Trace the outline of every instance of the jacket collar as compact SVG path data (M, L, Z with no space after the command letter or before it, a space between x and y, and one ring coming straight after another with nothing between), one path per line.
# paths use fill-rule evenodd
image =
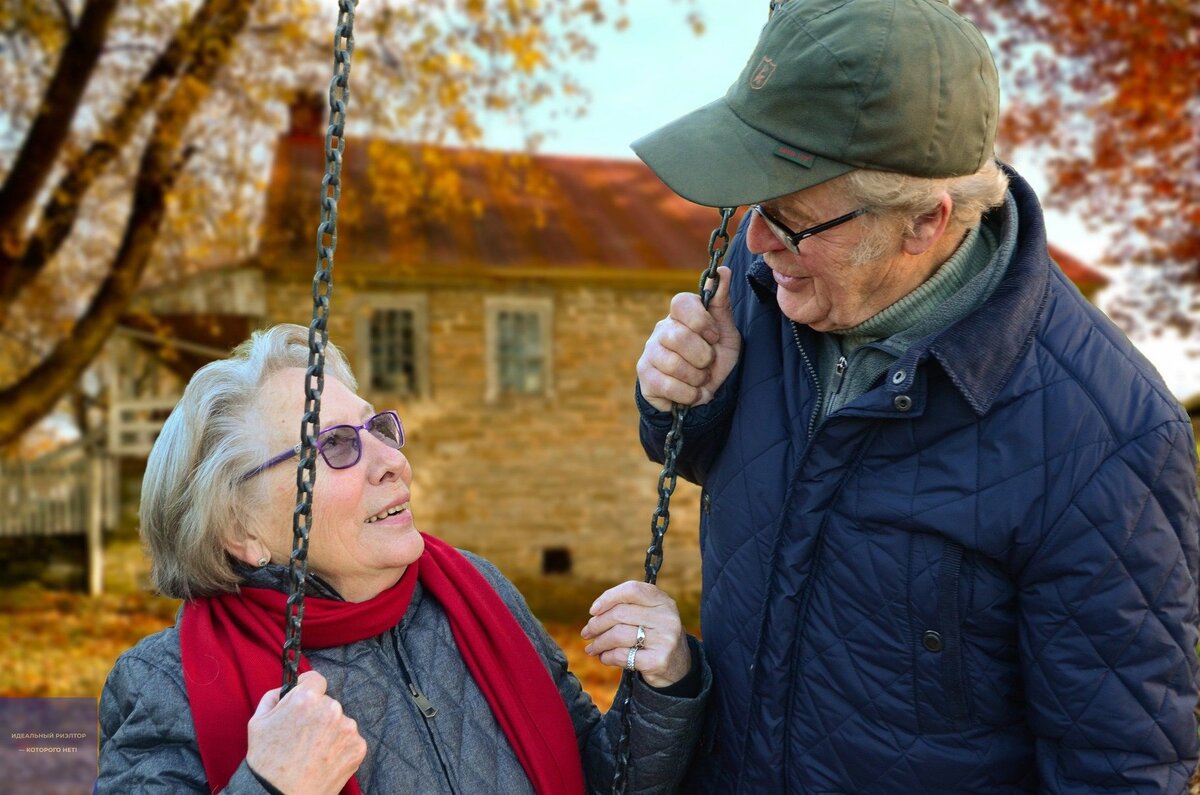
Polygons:
M1016 244L1003 277L993 293L981 307L949 328L913 345L889 371L889 391L912 390L907 381L893 387L890 377L897 368L910 372L930 354L937 359L967 403L980 417L988 411L1032 340L1046 300L1049 266L1043 214L1033 189L1011 167L1001 164L1009 178L1009 190L1016 206L1017 225ZM748 270L746 279L759 300L769 306L776 306L775 285L769 269L761 257L755 257ZM1003 206L991 212L1000 214L1006 210Z
M1027 182L1008 166L1003 166L1010 179L1010 190L1017 207L1017 242L1004 276L990 298L980 308L935 337L929 347L967 402L979 416L987 413L1032 341L1045 306L1050 269L1043 214L1035 194Z

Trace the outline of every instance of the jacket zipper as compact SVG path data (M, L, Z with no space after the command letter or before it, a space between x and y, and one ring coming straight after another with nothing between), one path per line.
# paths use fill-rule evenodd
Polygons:
M816 369L801 343L798 324L794 321L789 321L796 346L815 391L815 397L806 432L806 437L800 460L797 466L797 471L802 468L808 456L817 419L824 400L823 393ZM741 747L737 755L744 761L746 756L749 737L750 723L743 730ZM760 672L756 657L751 665L754 671L751 687L751 700ZM775 581L775 574L773 570L768 575L767 591L769 596L774 589ZM744 769L744 765L735 778L735 790L741 792ZM760 628L760 641L756 646L761 649L761 639L766 625ZM786 509L788 502L785 496L784 507Z
M815 387L816 397L813 410L810 417L806 433L806 444L811 441L817 417L824 398L819 378L816 370L804 348L800 340L798 325L795 321L790 321L796 346Z
M949 711L954 719L963 719L968 715L967 699L963 673L963 657L961 645L962 618L960 601L964 548L960 543L946 540L943 546L943 556L939 574L938 595L938 622L944 642L942 664L943 687L946 694Z
M811 584L817 573L824 544L824 537L828 516L826 511L818 528L813 546L811 567L800 597L792 640L793 653L798 651L808 606L812 591ZM799 473L808 457L823 396L816 370L801 343L798 326L795 322L791 321L793 337L809 374L815 386L816 398L813 411L809 421L806 444L797 468ZM851 475L857 468L866 449L870 445L880 425L876 423L865 431L865 437L852 458L835 490L835 501ZM793 669L790 685L787 710L788 716L793 715L800 667L798 663ZM784 770L789 769L791 762L791 730L785 730L784 753ZM835 370L838 377L835 393L840 390L847 366L845 357L840 357ZM792 792L791 782L787 782L787 791ZM737 782L740 788L741 782L740 775ZM799 654L794 656L799 661ZM743 746L743 760L745 751Z
M401 677L410 696L425 719L424 723L429 739L441 768L450 792L457 793L454 782L430 721L437 714L437 710L417 686L411 672L412 667L400 642L399 633L399 628L394 628L390 634Z
M437 713L437 710L421 691L418 689L414 683L410 681L408 685L409 690L412 697L424 717L428 719L435 717Z

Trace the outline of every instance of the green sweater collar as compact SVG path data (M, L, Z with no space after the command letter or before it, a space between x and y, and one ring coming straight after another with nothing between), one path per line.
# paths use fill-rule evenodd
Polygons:
M854 327L837 333L842 339L842 351L847 354L868 343L892 337L903 331L927 325L923 321L930 319L975 276L989 265L998 247L996 239L990 230L981 225L970 230L950 258L939 267L932 276L914 290L883 310Z

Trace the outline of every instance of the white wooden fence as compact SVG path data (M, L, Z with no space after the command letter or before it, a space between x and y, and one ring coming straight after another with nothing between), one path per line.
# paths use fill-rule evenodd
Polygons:
M0 461L0 537L85 534L87 546L88 589L95 596L103 591L103 530L117 525L117 471L113 459L89 454L82 443L63 448L39 459L24 462Z

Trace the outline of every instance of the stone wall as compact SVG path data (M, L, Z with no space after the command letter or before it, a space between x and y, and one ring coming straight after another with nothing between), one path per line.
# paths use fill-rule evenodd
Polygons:
M660 467L647 461L640 447L633 395L636 361L655 322L666 313L671 295L687 285L642 288L534 281L526 283L413 285L427 301L430 391L427 398L400 400L394 395L359 391L378 408L395 407L402 416L408 438L405 451L414 469L413 509L418 527L493 560L511 579L541 577L546 550L567 550L571 578L605 584L642 578ZM486 398L485 295L549 296L553 307L553 394ZM681 479L674 496L660 584L678 597L695 596L700 586L698 543L698 488ZM339 286L334 296L329 337L346 351L357 373L363 370L364 351L355 350L355 309L370 287ZM309 285L271 285L268 290L268 320L307 323Z

